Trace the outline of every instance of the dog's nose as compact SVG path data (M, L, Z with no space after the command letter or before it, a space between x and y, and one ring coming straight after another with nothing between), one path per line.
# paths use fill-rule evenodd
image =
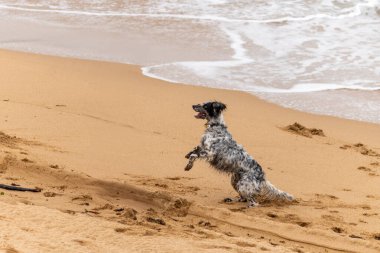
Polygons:
M198 104L196 105L192 105L192 108L195 109L201 105Z

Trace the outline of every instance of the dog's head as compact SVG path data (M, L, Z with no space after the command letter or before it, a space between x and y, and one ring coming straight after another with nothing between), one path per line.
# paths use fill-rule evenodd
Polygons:
M226 109L226 105L220 102L215 101L211 102L206 102L202 104L193 105L193 110L199 113L194 116L198 119L206 119L209 121L213 119L215 119L219 117L222 111Z

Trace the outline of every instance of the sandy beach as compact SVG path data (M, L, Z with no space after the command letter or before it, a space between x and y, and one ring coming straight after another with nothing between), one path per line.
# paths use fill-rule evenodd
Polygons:
M380 252L380 239L380 125L315 115L283 108L263 101L243 92L173 84L143 76L139 66L47 56L0 50L0 183L42 188L40 193L0 190L0 230L0 252L216 252ZM208 100L220 100L229 106L224 116L230 132L263 167L269 180L279 188L293 194L298 202L291 205L264 204L259 207L246 209L244 203L222 204L223 198L236 196L228 176L218 173L204 162L197 162L190 172L183 171L187 161L183 156L197 144L204 129L204 122L195 118L191 105ZM296 122L308 128L322 129L325 136L314 135L306 136L285 129Z

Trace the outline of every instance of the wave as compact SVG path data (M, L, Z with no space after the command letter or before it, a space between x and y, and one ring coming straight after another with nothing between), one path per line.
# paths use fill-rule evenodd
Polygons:
M368 91L380 91L380 86L368 86L357 84L339 84L319 83L304 83L300 84L297 84L288 89L275 88L269 87L263 87L255 86L251 89L246 91L264 93L301 93L316 92L336 90L345 90Z
M236 22L253 23L279 23L288 22L307 21L315 19L341 19L358 16L364 13L369 9L377 8L379 4L379 0L371 0L364 3L359 3L352 7L340 12L336 16L322 13L304 16L305 17L293 17L289 16L285 17L270 19L236 19L212 15L168 14L170 13L132 13L108 11L103 12L97 11L89 11L68 9L40 8L43 6L34 7L30 5L25 6L0 4L0 9L44 13L49 13L71 15L102 16L137 17L159 18L168 19L180 19L199 20L221 22L220 27L230 41L230 46L234 53L229 60L222 61L182 62L177 62L145 67L142 68L142 73L147 76L175 83L178 83L182 81L170 80L155 71L164 67L173 67L178 66L189 69L196 74L202 73L203 76L210 74L206 71L217 71L217 68L226 68L253 62L255 60L247 55L247 50L244 46L245 42L244 37L240 32L233 29L228 29L226 23ZM297 84L288 89L284 89L272 87L252 86L237 87L237 89L249 92L266 93L302 93L345 89L354 90L375 91L380 90L380 87L376 86L361 85L358 81L358 84L337 84L315 83ZM208 75L212 78L214 75Z
M289 22L308 21L316 19L341 19L353 17L363 14L363 10L370 8L373 9L380 5L379 0L370 0L365 3L361 3L337 15L331 15L322 13L318 14L309 15L302 17L290 17L292 16L270 19L265 19L261 20L253 19L237 19L218 16L210 15L198 15L180 14L158 13L131 13L107 11L103 12L62 9L48 9L25 7L14 5L10 5L0 4L0 9L11 10L25 11L29 12L50 13L73 15L97 16L131 17L163 18L172 19L185 19L209 21L226 22L236 22L259 23L282 23Z
M233 88L229 87L217 86L213 86L216 88L238 90L246 92L255 93L271 93L280 94L303 93L320 92L324 91L341 90L366 91L380 91L380 83L375 83L377 82L371 80L365 81L359 80L361 81L353 81L349 84L320 83L302 83L293 85L291 88L282 88L258 86L252 85L247 87L246 85L239 87ZM166 64L146 67L141 68L143 75L156 79L162 80L167 82L176 83L182 83L181 81L170 79L158 74L153 73L152 69L156 69L160 67L166 67L172 65L172 63ZM220 64L224 64L229 62L219 62ZM180 65L184 66L184 63L177 63ZM200 85L203 86L210 86L208 85ZM194 86L194 83L190 84Z

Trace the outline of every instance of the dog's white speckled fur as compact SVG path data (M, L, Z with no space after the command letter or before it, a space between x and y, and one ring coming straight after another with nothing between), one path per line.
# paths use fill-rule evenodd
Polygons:
M277 201L290 202L294 200L293 196L274 187L270 182L266 180L264 172L259 164L245 151L241 145L237 144L228 131L223 119L222 111L226 109L226 105L219 102L208 102L201 104L193 105L193 109L198 113L195 117L201 119L207 119L206 129L201 139L200 145L195 148L185 156L189 161L185 169L190 171L196 159L204 159L210 163L217 170L225 173L232 174L231 181L232 186L238 193L240 197L236 201L248 201L248 207L257 206L259 201ZM228 198L224 201L234 201Z

